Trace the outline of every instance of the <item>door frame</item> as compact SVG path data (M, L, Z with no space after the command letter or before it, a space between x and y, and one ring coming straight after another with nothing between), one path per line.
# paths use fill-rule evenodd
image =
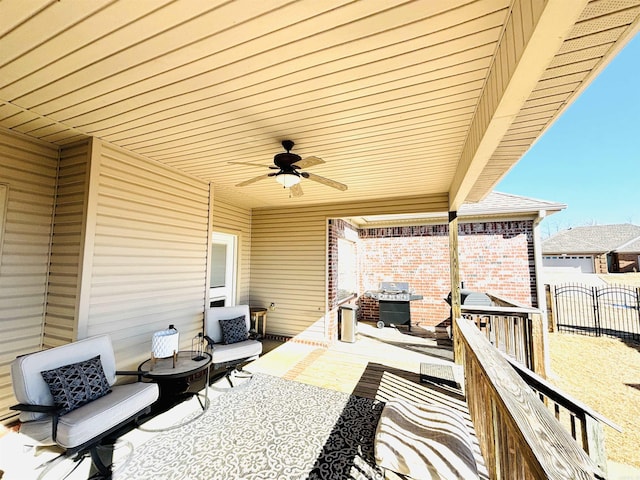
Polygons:
M239 242L238 235L230 233L217 231L213 231L211 235L210 254L210 258L209 262L211 263L213 256L212 249L214 244L225 245L227 250L225 270L225 286L221 287L211 287L211 276L209 275L207 280L208 286L208 304L210 305L212 301L216 301L224 299L224 306L232 306L236 305L238 269L238 244ZM209 265L210 271L213 267Z

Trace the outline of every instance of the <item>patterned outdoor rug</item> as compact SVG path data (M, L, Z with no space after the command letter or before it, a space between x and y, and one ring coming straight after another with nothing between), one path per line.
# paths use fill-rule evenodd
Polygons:
M268 479L382 479L383 475L375 464L373 446L375 431L383 406L382 402L256 373L248 383L224 393L213 399L208 410L200 419L177 429L161 433L136 449L130 462L113 476L117 479L178 479L201 480L208 479L241 480Z

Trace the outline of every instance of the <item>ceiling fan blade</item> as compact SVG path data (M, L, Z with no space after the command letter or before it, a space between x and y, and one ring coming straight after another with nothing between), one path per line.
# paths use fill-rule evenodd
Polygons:
M303 195L303 191L301 186L299 182L291 187L290 186L290 191L293 197L299 197Z
M267 165L260 164L248 162L228 162L228 164L241 165L254 166L266 168L271 168L271 166Z
M321 158L313 156L309 156L302 159L293 164L301 169L304 169L317 165L325 163Z
M254 183L263 179L269 178L273 174L265 174L242 182L236 185L236 187L240 187L248 185Z
M333 180L310 173L305 172L309 176L304 176L310 180L312 180L342 191L346 191L348 189L347 185L341 183Z

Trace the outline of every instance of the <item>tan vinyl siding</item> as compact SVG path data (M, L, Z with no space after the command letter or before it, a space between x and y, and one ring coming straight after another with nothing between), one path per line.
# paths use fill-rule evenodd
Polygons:
M88 336L104 333L111 334L119 367L129 369L148 357L152 333L174 323L180 332L181 348L190 347L191 339L202 326L205 288L209 208L209 184L169 168L94 140L95 147L92 162L98 162L99 166L92 166L92 172L97 172L97 181L92 182L88 215L86 251L92 251L90 287L83 289L82 306L79 328Z
M10 362L18 355L40 350L42 342L42 325L44 313L52 219L58 158L57 148L0 130L0 184L6 186L6 210L2 240L0 263L0 419L11 416L8 407L16 402L13 396L9 371Z
M333 204L311 207L254 209L252 217L251 270L251 304L266 306L275 303L277 309L268 312L267 332L272 335L295 336L300 340L324 342L325 338L325 324L327 288L326 274L327 258L327 219L331 218L368 215L425 212L447 212L448 201L447 194L425 197L418 197L347 204Z
M82 245L89 159L89 141L85 141L78 145L62 148L60 152L60 161L51 253L49 280L43 342L45 347L54 347L77 340L77 300L80 278L81 251Z
M245 304L249 303L250 272L251 250L251 210L228 203L223 200L219 200L215 199L213 209L213 230L231 234L238 235L238 258L237 281L237 291L236 300L237 304Z

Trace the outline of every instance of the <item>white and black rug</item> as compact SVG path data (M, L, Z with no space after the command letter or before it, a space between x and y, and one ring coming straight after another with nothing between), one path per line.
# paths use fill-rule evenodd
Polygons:
M194 480L217 479L231 480L286 479L383 479L383 474L375 465L373 443L376 428L384 403L262 374L256 374L247 384L224 393L213 399L207 412L199 419L180 428L162 433L137 448L131 461L113 476L117 479L183 479Z

